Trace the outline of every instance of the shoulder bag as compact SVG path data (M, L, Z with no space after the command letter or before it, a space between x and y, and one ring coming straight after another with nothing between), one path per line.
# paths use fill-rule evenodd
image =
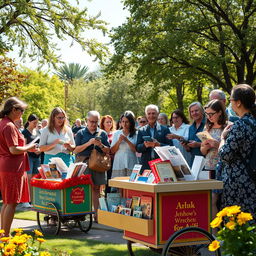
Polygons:
M100 152L94 147L89 158L89 168L97 172L104 172L108 171L111 167L111 159L110 155L103 152ZM99 136L101 132L99 132L98 136Z

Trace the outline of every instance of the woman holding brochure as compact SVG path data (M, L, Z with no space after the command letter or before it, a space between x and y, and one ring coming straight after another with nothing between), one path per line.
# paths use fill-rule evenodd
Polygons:
M38 152L35 142L25 145L25 141L24 137L17 128L14 123L20 119L27 106L27 104L15 97L10 97L4 104L0 112L1 121L0 122L0 189L3 201L3 204L1 210L1 229L5 230L0 236L4 236L9 237L10 229L12 223L16 207L18 203L29 202L30 200L26 170L27 172L29 169L28 157L26 152Z
M72 162L72 158L70 153L75 149L75 145L74 137L71 128L67 124L67 117L65 112L61 107L57 107L52 110L49 120L48 126L43 129L40 139L40 150L45 153L44 160L44 164L48 164L51 158L56 157L60 157L65 163L68 167Z
M206 122L205 129L201 134L199 132L198 136L202 141L200 149L202 153L205 157L205 166L203 171L208 171L211 179L215 179L216 175L216 167L219 160L218 154L218 150L220 143L221 139L221 135L224 129L228 125L228 120L224 104L220 101L215 99L210 101L205 107L205 114L207 118ZM218 211L217 204L218 198L218 194L213 192L212 195L212 216L214 220ZM213 229L214 235L217 231L217 229Z

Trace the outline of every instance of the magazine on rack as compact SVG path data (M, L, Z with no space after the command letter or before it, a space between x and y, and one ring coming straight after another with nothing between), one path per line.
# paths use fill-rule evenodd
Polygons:
M165 146L161 147L155 147L154 149L161 159L161 160L165 161L168 160L170 161L174 171L177 178L178 179L190 180L194 180L194 176L192 174L189 166L179 149L174 146Z

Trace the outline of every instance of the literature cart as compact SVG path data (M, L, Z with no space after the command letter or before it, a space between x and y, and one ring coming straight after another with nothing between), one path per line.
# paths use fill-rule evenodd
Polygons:
M99 223L124 230L124 237L127 241L128 248L130 255L134 255L132 249L132 243L141 243L155 250L162 252L162 255L205 255L195 253L201 244L209 244L214 238L209 234L210 230L211 214L211 193L213 189L221 189L223 185L221 181L211 180L181 181L166 183L153 184L130 182L128 177L120 177L109 180L109 186L122 189L125 197L130 198L133 196L148 196L152 198L152 219L146 219L138 218L131 216L127 216L116 213L106 211L98 210L98 219ZM218 255L219 251L215 251L213 255Z
M40 229L43 233L58 235L62 224L65 224L65 228L73 228L77 226L85 233L89 231L92 225L92 214L94 213L92 210L92 199L91 184L92 184L90 175L84 175L77 177L61 180L40 179L40 174L38 174L32 178L31 184L33 191L32 198L33 210L37 212L37 222Z

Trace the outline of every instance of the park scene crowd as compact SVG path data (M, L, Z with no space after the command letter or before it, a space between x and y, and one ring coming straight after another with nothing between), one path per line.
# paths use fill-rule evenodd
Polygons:
M50 114L49 119L40 120L31 112L23 127L22 120L22 115L28 106L26 103L15 97L8 98L2 106L0 114L0 188L3 201L1 212L1 227L8 237L17 204L24 203L24 207L31 207L31 192L30 181L33 175L37 174L41 163L47 164L52 157L60 157L68 166L73 162L87 162L93 148L111 155L112 163L111 169L101 173L87 168L86 173L91 175L93 183L92 192L94 211L99 208L99 197L110 192L110 188L107 184L109 179L117 177L129 176L135 164L140 163L143 169L149 169L148 161L159 157L153 149L158 146L172 145L179 148L187 162L191 166L196 155L203 155L206 160L204 170L209 172L209 178L223 181L224 185L223 190L217 190L212 193L212 217L214 218L217 212L226 206L239 205L242 210L250 213L255 216L256 205L255 184L248 174L246 170L256 139L256 116L255 93L251 86L244 84L239 84L232 88L230 99L230 105L226 108L227 103L225 94L220 89L212 90L209 95L209 101L204 107L198 102L192 102L188 108L189 118L179 109L174 110L169 117L164 113L160 113L158 106L152 104L145 106L145 112L143 116L135 117L132 111L126 110L116 122L110 115L100 116L99 111L93 110L88 112L85 120L77 119L73 125L68 122L68 117L63 109L59 107L54 108ZM208 131L213 139L201 142L196 134L204 130ZM145 136L150 136L152 141L144 141ZM93 221L97 222L97 216L95 212Z

